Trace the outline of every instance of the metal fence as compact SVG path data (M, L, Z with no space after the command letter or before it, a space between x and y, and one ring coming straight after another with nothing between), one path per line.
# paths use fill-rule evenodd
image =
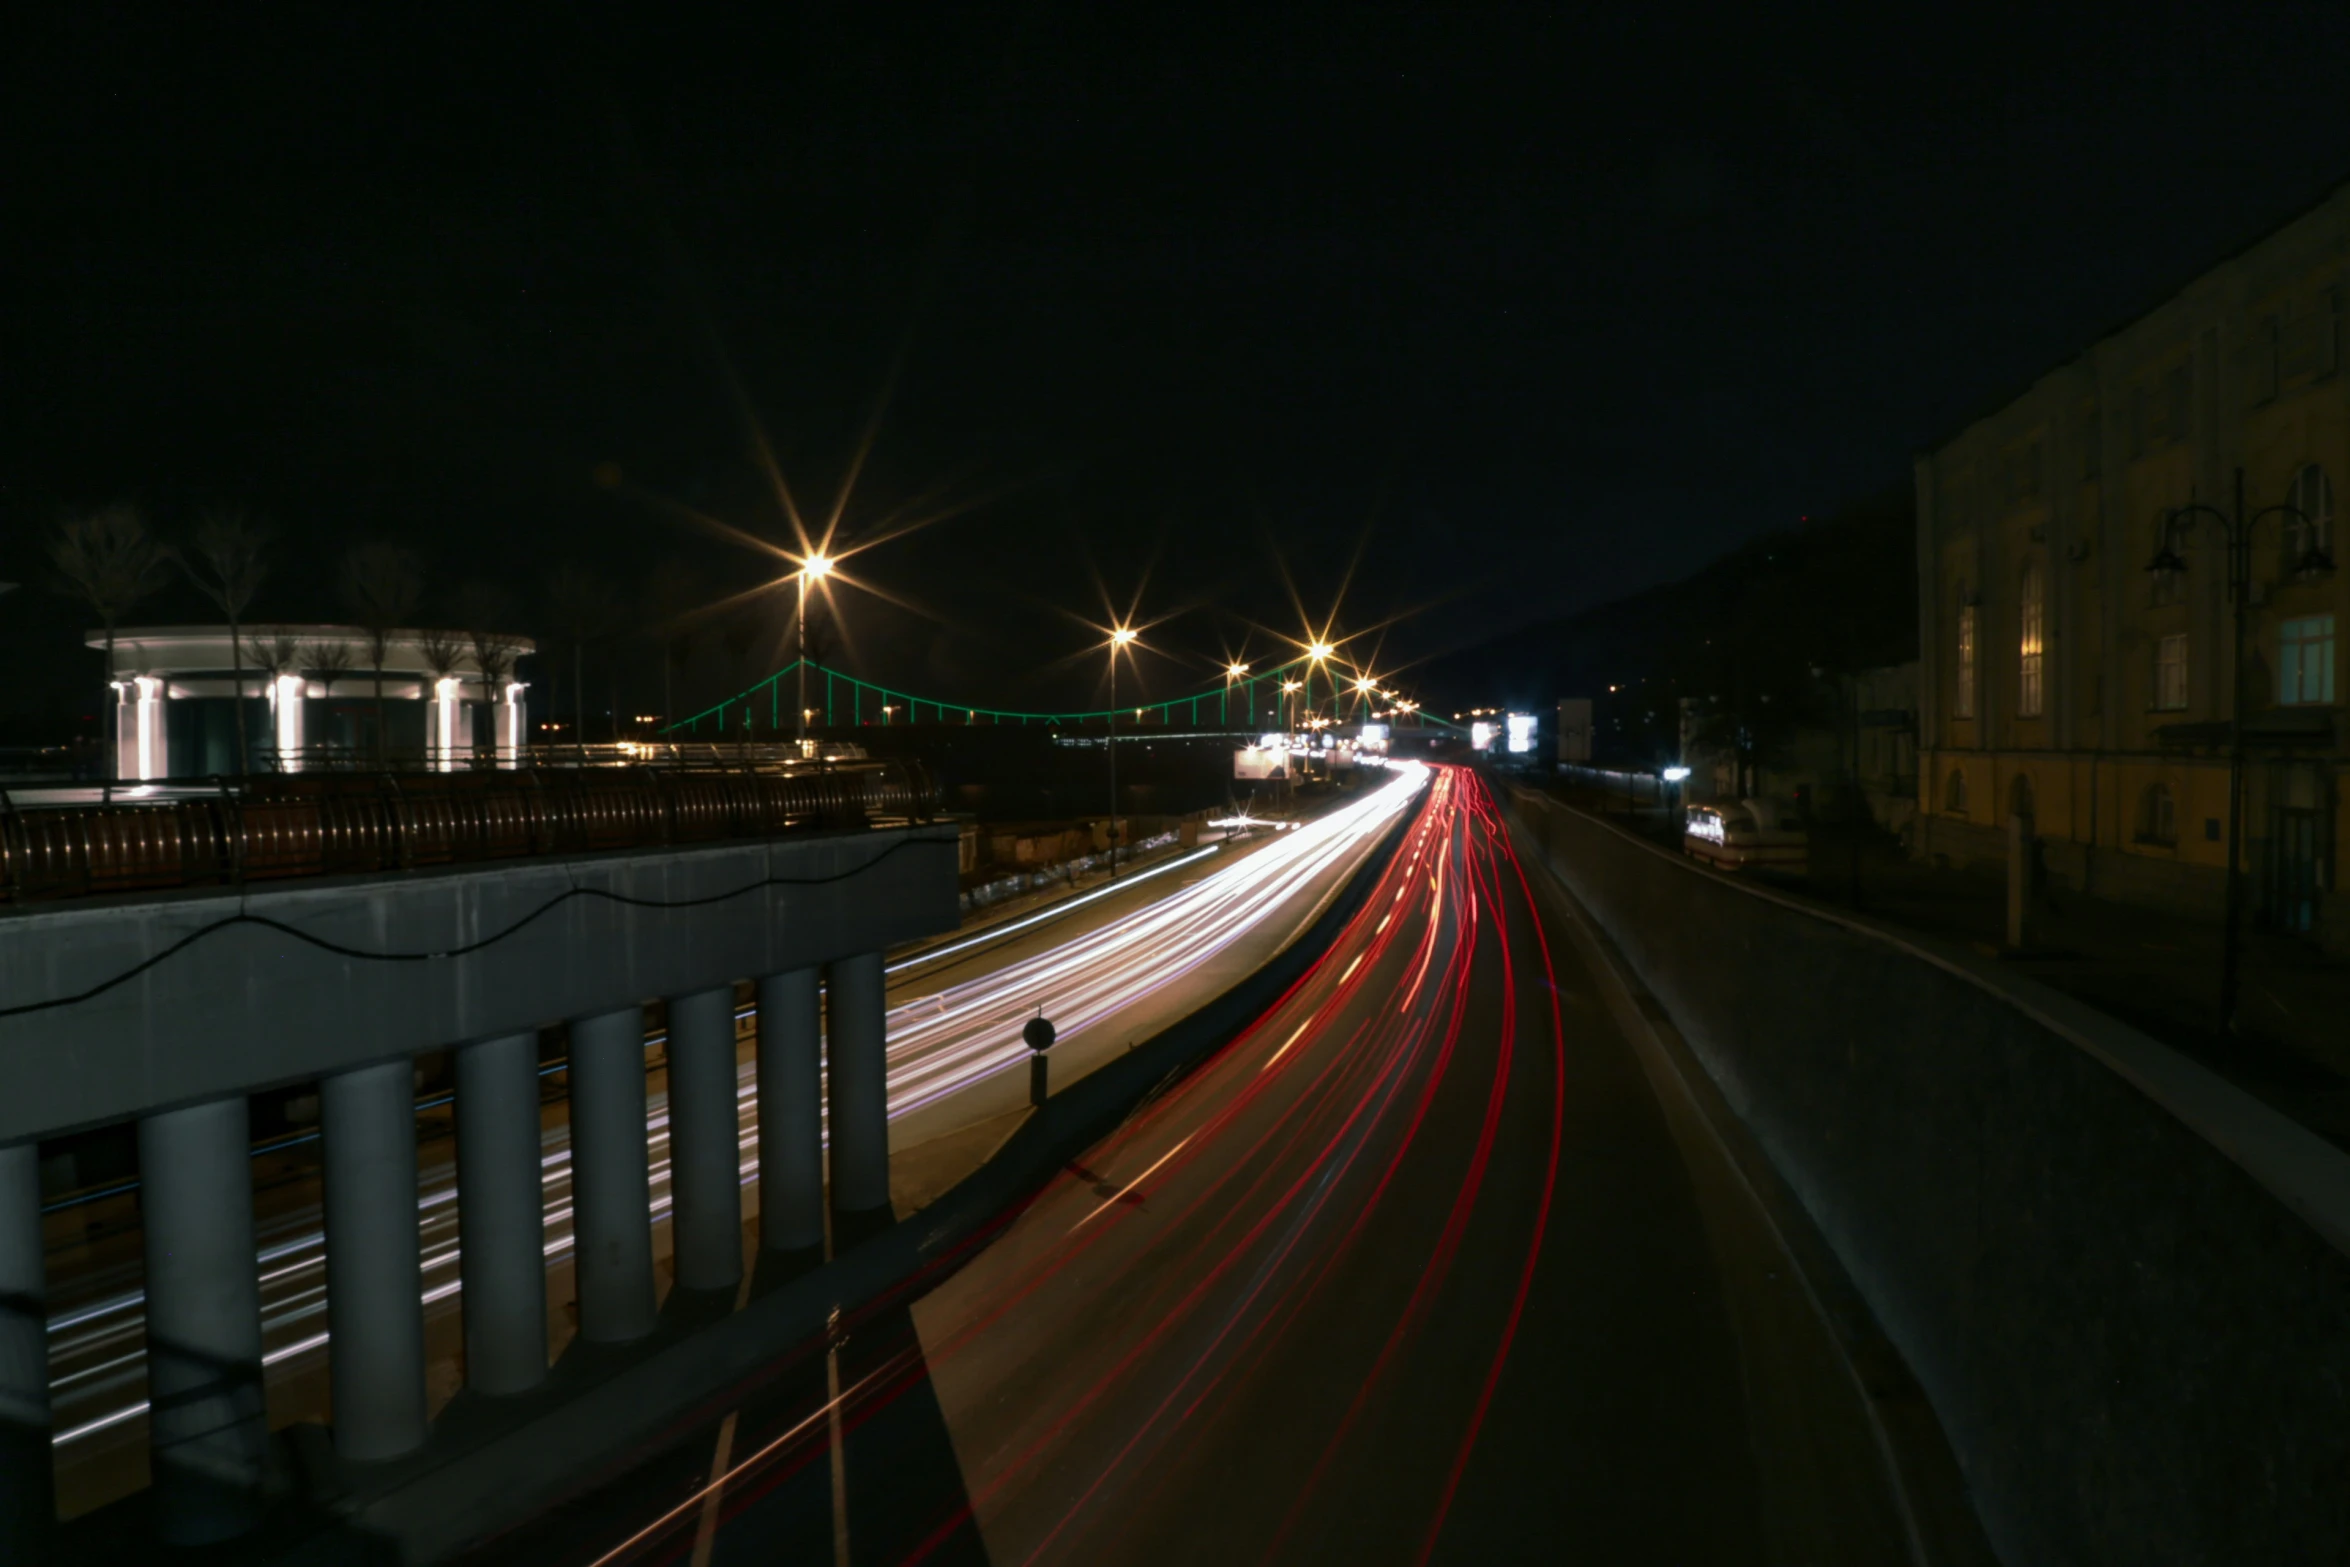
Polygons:
M18 902L133 890L207 886L320 875L380 873L436 865L767 837L787 833L848 830L929 819L939 805L939 787L919 762L895 760L787 768L578 768L439 773L328 773L255 776L212 798L20 811L0 797L0 899Z

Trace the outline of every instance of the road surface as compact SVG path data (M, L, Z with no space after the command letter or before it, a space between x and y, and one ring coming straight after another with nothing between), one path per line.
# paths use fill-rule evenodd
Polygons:
M903 1150L1025 1104L1028 1063L1019 1028L1049 998L1063 1038L1054 1067L1067 1081L1198 1005L1267 957L1301 925L1411 796L1413 777L1402 775L1255 845L1182 858L1073 915L1057 909L997 922L970 939L935 943L893 963L888 1031L893 1146ZM146 1483L144 1316L136 1231L118 1228L98 1254L53 1248L50 1323L53 1413L62 1515L72 1517ZM277 1176L261 1169L256 1221L271 1425L327 1416L325 1267L314 1163ZM459 1238L452 1141L443 1125L421 1145L419 1213L434 1406L455 1391L460 1372ZM550 1104L542 1151L549 1292L556 1348L569 1336L571 1228L568 1129L560 1099ZM656 1252L668 1255L668 1122L664 1080L656 1071L648 1101ZM737 1088L746 1217L756 1217L756 1095L746 1009Z
M1055 1179L971 1262L918 1300L884 1303L796 1352L783 1382L476 1556L478 1562L902 1563L1740 1563L1773 1560L1755 1453L1769 1433L1746 1404L1737 1337L1702 1201L1632 1050L1563 934L1569 917L1554 887L1520 867L1485 785L1454 768L1442 772L1370 901L1311 974L1231 1045Z

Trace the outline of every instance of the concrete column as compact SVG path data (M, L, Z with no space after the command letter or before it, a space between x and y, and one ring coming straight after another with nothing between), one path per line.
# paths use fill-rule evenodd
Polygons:
M0 1561L34 1560L45 1550L54 1517L54 1504L45 1312L45 1276L37 1142L0 1149Z
M818 971L812 967L761 978L757 988L757 1144L759 1165L761 1244L766 1249L789 1251L821 1246L824 1236L824 1176L821 1115L822 1087Z
M655 1327L657 1302L651 1244L644 1030L642 1007L633 1006L572 1021L569 1034L576 1293L582 1338L594 1343L622 1343L644 1336Z
M828 968L827 1084L831 1193L834 1206L846 1214L886 1209L890 1201L885 1041L886 995L882 954L874 952L834 961Z
M456 1052L456 1123L462 1297L468 1385L484 1395L512 1395L537 1386L547 1374L548 1349L543 1226L542 1144L536 1034L523 1033L466 1045Z
M234 1536L249 1527L257 1514L267 1448L260 1307L252 1214L247 1104L239 1097L149 1115L139 1125L154 1513L159 1531L170 1543L197 1544Z
M734 991L727 985L667 1000L669 1136L674 1258L678 1284L697 1290L731 1289L742 1275L742 1231Z
M370 1461L398 1457L421 1446L428 1434L419 1245L415 1107L411 1061L403 1058L329 1076L320 1082L332 1424L336 1449L345 1460Z

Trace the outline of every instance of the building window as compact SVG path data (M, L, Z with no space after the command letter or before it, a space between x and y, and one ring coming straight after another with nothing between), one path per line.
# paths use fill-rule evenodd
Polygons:
M1969 604L1960 606L1958 613L1957 672L1954 711L1956 717L1963 720L1975 718L1976 636L1977 607Z
M2024 718L2039 718L2043 712L2044 585L2042 573L2036 563L2026 567L2021 583L2019 607L2019 694L2017 715Z
M2165 784L2157 783L2149 785L2141 794L2137 838L2143 842L2173 846L2176 841L2176 814L2174 796Z
M2329 478L2321 466L2312 462L2301 469L2292 485L2288 503L2294 510L2285 514L2285 572L2291 576L2311 554L2331 556L2332 493Z
M1949 814L1963 816L1967 813L1968 805L1966 781L1963 771L1953 769L1946 779L1944 795L1944 811Z
M2279 701L2291 705L2330 704L2334 701L2334 617L2329 614L2297 618L2282 623L2279 668Z
M2166 507L2156 513L2154 532L2154 550L2157 558L2169 556L2183 563L2193 542L2192 520ZM2151 573L2151 603L2159 606L2183 601L2185 595L2180 570L2159 570Z
M2188 641L2186 633L2173 633L2160 638L2157 644L2154 676L2153 705L2157 711L2181 711L2187 707L2187 673Z

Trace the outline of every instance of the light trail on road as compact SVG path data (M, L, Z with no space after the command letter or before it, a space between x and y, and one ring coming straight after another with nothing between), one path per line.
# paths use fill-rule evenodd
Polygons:
M892 1008L887 1026L892 1119L944 1103L1008 1071L1024 1070L1029 1053L1018 1037L1021 1023L1048 1007L1061 1034L1054 1055L1065 1060L1100 1028L1216 960L1261 923L1291 910L1298 893L1360 851L1426 784L1425 768L1404 766L1358 799L1204 875L1199 881L1043 952ZM146 1409L143 1295L135 1262L78 1281L91 1296L50 1318L54 1445L72 1450L107 1432L124 1442L143 1428ZM266 1367L283 1376L321 1364L327 1345L324 1239L313 1203L258 1221ZM426 1309L451 1310L459 1293L460 1242L453 1161L420 1164L419 1219ZM572 1246L568 1127L556 1124L542 1134L546 1257L551 1268L569 1259ZM654 1220L670 1211L666 1095L654 1095L648 1120ZM755 1078L747 1062L738 1069L739 1142L744 1185L756 1181ZM961 943L915 955L896 967L918 967L963 949ZM1001 939L1008 927L973 940Z
M1567 1072L1557 979L1529 890L1488 790L1472 774L1445 769L1370 899L1307 977L1180 1086L1154 1100L1017 1211L991 1244L917 1302L877 1302L834 1338L840 1393L739 1410L732 1457L676 1500L688 1449L645 1465L641 1490L663 1504L630 1520L611 1495L583 1505L521 1560L592 1559L602 1567L664 1558L715 1507L722 1555L786 1554L831 1504L811 1486L840 1430L852 1488L874 1453L873 1505L846 1504L856 1561L908 1563L972 1559L1009 1562L1428 1559L1439 1544L1509 1365L1551 1226L1564 1137ZM1414 1462L1382 1462L1405 1432ZM510 1539L484 1548L483 1562L516 1549ZM927 1442L928 1471L905 1458Z

